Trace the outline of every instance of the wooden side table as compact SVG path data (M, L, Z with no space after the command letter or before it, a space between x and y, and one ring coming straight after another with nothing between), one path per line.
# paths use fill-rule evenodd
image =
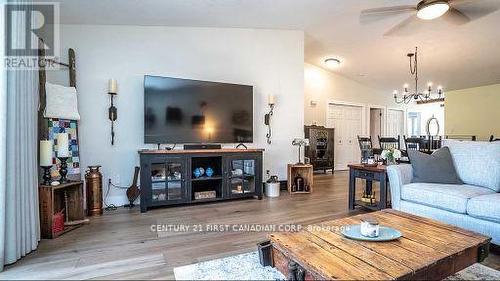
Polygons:
M313 166L309 164L288 164L287 175L287 187L290 194L299 194L303 193L304 194L311 193L313 190ZM299 175L304 179L304 184L309 187L309 191L292 191L292 185L293 187L295 177Z
M374 166L365 166L362 164L348 164L350 177L349 178L349 209L354 210L355 206L359 206L373 210L381 210L387 208L387 181L386 166L382 165ZM366 181L366 191L370 193L372 192L372 182L377 180L380 184L380 199L377 205L373 205L359 200L355 200L356 188L356 178L365 179Z
M55 238L82 225L83 223L87 223L89 219L85 219L83 191L83 181L72 181L55 186L47 185L40 185L39 188L40 225L42 238L51 239ZM64 231L56 232L53 231L53 218L55 214L64 209Z

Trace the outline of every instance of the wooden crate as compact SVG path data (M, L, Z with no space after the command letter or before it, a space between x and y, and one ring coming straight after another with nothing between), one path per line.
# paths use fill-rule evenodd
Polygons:
M288 164L287 175L287 188L290 194L311 193L313 190L313 166L309 164ZM298 175L299 175L304 178L305 184L305 185L309 185L309 191L293 192L292 191L292 187L294 180L294 178Z
M52 239L57 237L82 225L85 221L85 217L83 191L83 181L76 181L72 182L64 183L56 186L46 185L39 185L39 198L41 238ZM54 232L52 228L54 215L56 213L64 209L65 225L64 230L60 232Z

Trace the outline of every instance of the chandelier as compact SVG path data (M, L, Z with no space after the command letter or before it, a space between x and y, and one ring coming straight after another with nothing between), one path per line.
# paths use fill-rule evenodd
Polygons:
M414 77L415 83L415 87L414 92L409 92L409 85L405 83L403 92L401 95L396 89L393 93L395 102L398 104L404 103L407 104L413 100L418 102L419 101L425 103L437 100L440 101L443 97L443 90L441 86L438 86L437 90L433 93L432 83L429 82L427 89L424 93L418 91L418 49L419 48L415 47L415 53L408 53L407 55L409 58L410 74ZM437 96L434 99L433 96Z

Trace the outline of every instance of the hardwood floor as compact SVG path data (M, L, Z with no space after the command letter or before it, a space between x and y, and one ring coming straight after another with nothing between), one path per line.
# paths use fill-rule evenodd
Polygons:
M245 200L199 205L157 209L141 214L138 208L130 210L121 208L116 211L106 212L104 216L92 218L90 224L68 233L54 240L41 240L38 250L0 272L0 279L163 279L174 279L173 268L179 266L197 262L256 250L256 243L266 238L267 232L235 232L205 231L193 231L193 226L202 224L203 229L206 225L243 224L275 224L279 225L296 224L305 225L360 213L360 211L347 212L347 196L348 176L346 172L338 172L334 175L315 175L315 188L312 194L291 196L282 191L281 196L277 198L258 200ZM151 225L182 225L191 226L187 232L152 232ZM483 263L500 271L500 257L493 254Z

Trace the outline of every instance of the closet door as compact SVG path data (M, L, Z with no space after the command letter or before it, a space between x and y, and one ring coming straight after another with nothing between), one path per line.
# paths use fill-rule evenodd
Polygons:
M351 110L350 123L351 131L350 138L349 142L351 154L350 155L348 164L359 163L361 157L361 153L357 139L357 135L362 135L362 107L352 107Z
M360 156L359 148L357 144L357 135L361 135L362 121L362 107L338 104L329 104L328 109L327 127L331 128L335 128L335 165L335 170L346 170L348 164L359 162Z
M392 137L397 137L398 135L401 136L401 140L403 139L404 131L404 112L403 110L393 109L388 109L387 114L387 136ZM402 140L400 145L404 145L403 141Z

